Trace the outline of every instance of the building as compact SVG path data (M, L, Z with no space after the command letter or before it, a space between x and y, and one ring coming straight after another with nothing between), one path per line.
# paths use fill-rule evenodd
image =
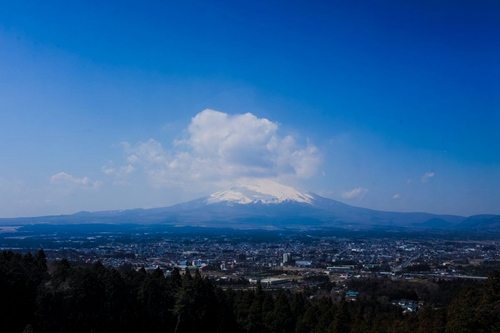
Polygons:
M291 260L291 254L289 253L283 253L283 262L284 264L290 262Z

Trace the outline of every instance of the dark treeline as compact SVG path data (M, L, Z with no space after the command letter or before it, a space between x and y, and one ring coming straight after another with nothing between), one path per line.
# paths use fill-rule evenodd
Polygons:
M440 308L426 307L415 313L404 314L401 308L395 306L373 293L374 297L358 297L357 301L346 302L327 295L311 299L304 293L292 293L288 291L271 292L264 290L258 285L256 289L242 291L224 290L217 288L197 271L191 273L187 271L183 275L175 268L166 279L161 269L149 274L143 269L120 271L97 263L89 267L71 266L67 260L60 260L49 274L44 253L41 249L36 255L0 252L0 332L191 332L195 331L256 333L277 332L462 332L500 332L500 272L494 272L486 282L480 286L472 285L464 287L456 282L436 282L436 293L429 292L427 296L441 293L450 299ZM358 281L356 287L366 295L369 290L383 290L390 287L390 283L371 281L365 283Z

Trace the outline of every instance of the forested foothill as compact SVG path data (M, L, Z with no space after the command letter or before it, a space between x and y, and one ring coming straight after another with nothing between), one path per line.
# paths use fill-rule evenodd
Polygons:
M175 267L167 277L159 268L150 274L143 270L107 268L99 262L89 266L76 266L63 259L55 263L49 271L44 251L40 250L34 256L30 253L22 254L6 251L0 252L0 332L243 332L474 332L500 332L500 271L494 271L486 281L454 280L439 280L427 285L412 284L384 279L356 280L345 286L325 284L322 293L311 294L308 290L293 293L285 290L267 291L259 283L253 288L238 291L218 288L198 271L180 271ZM401 296L411 299L426 299L418 312L404 311L400 306L391 304L390 298ZM351 300L339 292L347 287L358 290L356 298Z

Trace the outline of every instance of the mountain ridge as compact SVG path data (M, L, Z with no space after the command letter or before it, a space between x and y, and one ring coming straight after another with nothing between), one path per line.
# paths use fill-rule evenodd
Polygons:
M250 184L240 184L230 189L216 192L208 196L170 206L146 209L138 208L134 209L91 212L84 211L69 215L58 215L16 218L0 218L0 225L22 225L42 223L51 224L75 224L96 223L119 224L131 223L140 224L162 224L176 226L188 226L244 228L266 228L270 226L277 228L321 228L372 229L389 228L420 230L487 230L500 231L500 215L475 215L467 217L455 215L443 215L420 212L388 212L353 206L306 191L300 191L292 187L273 182L261 182Z

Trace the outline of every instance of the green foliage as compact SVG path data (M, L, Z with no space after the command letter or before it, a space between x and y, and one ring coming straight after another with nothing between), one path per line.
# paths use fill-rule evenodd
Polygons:
M462 333L475 331L478 326L476 314L480 299L480 294L478 289L472 287L468 287L456 298L453 301L448 311L448 320L445 331L450 332Z
M292 312L290 306L289 302L287 298L284 293L279 293L276 299L275 304L269 324L269 328L271 332L282 333L292 333L295 325L295 320Z
M338 301L328 295L311 299L301 292L292 293L288 291L267 292L259 285L254 289L239 291L217 289L196 270L193 275L188 271L183 275L175 268L166 279L161 269L147 275L144 269L119 271L99 263L86 267L73 267L65 260L56 263L52 274L48 275L46 259L42 250L35 255L0 252L0 332L191 332L197 330L208 332L266 333L365 332L417 332L421 333L456 332L500 332L500 272L494 272L484 284L474 284L437 281L427 289L417 290L420 295L452 295L451 304L437 309L430 306L424 307L417 313L403 314L402 309L389 303L379 296L393 288L408 293L407 283L395 284L386 280L354 282L352 287L358 287L365 295L352 302ZM452 286L458 288L452 293L448 293Z
M29 252L23 256L20 254L9 251L0 253L0 332L18 332L22 331L35 321L36 301L38 287L48 276L46 258L42 249L34 256Z
M390 279L380 279L372 278L370 279L356 279L348 282L348 287L359 292L361 297L365 297L379 299L382 297L386 297L390 300L395 299L403 299L418 300L419 298L417 293L422 291L417 289L417 287L423 287L406 281L394 281Z

